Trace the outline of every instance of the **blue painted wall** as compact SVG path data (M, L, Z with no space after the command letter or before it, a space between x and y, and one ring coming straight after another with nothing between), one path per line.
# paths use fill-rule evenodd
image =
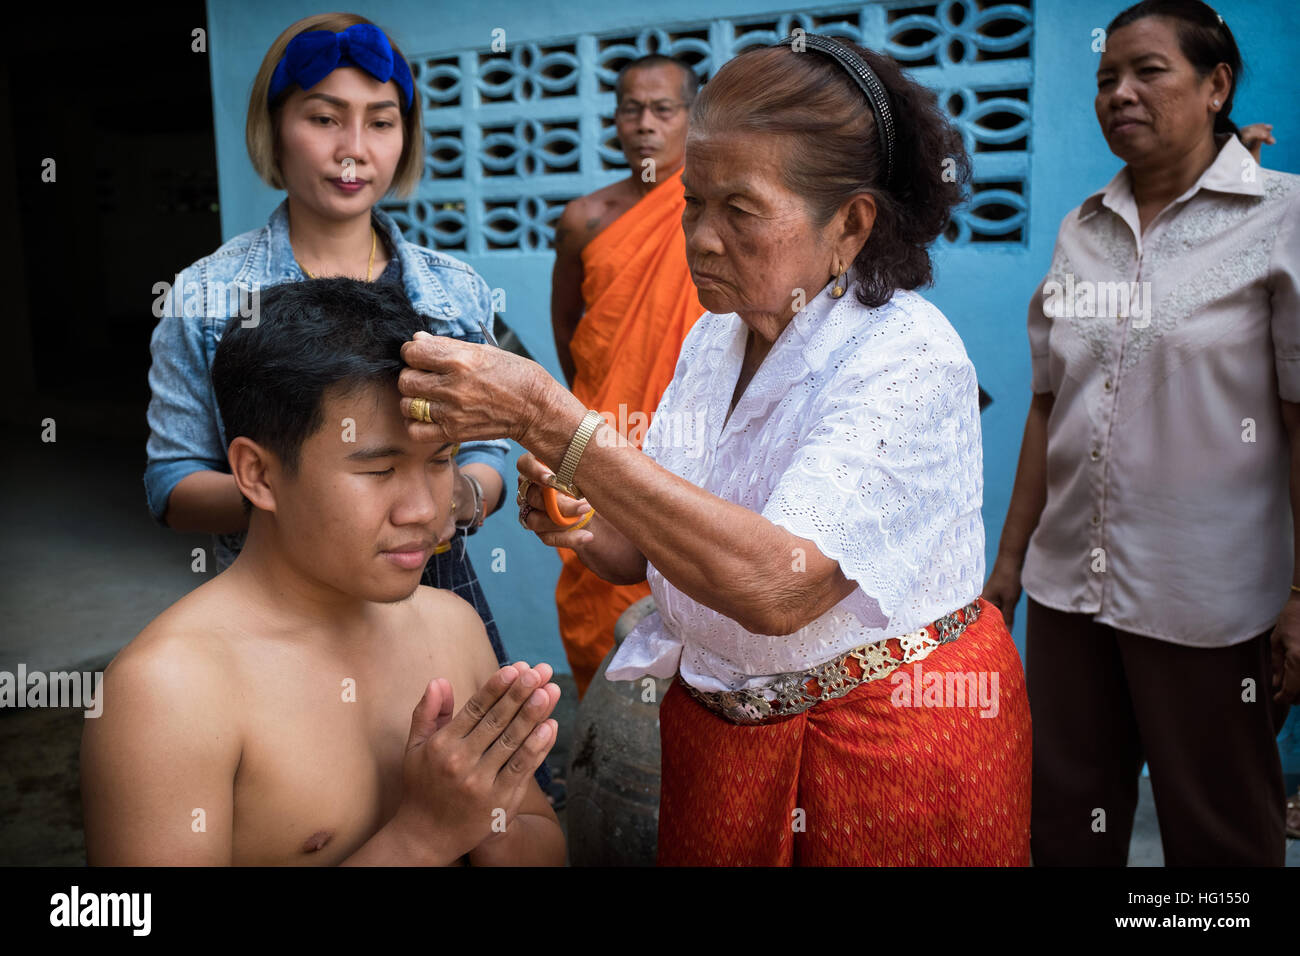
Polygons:
M938 248L936 255L938 280L929 294L958 328L993 403L983 415L986 478L985 519L990 564L995 551L1009 495L1031 388L1025 324L1026 302L1047 266L1062 215L1110 179L1121 165L1106 147L1093 114L1097 54L1092 51L1092 35L1127 3L1047 1L1034 4L1029 76L1031 121L1026 155L1028 215L1021 241ZM488 48L493 28L505 28L509 44L686 24L716 18L750 18L845 5L795 3L787 6L751 0L659 0L653 4L613 0L597 6L569 0L482 0L469 9L462 3L389 0L350 7L385 27L411 58ZM223 233L228 236L262 225L283 194L267 189L255 176L245 153L243 130L250 83L270 41L292 21L323 9L315 3L256 0L209 0L208 22ZM1264 165L1300 173L1300 90L1290 58L1300 31L1300 7L1288 1L1224 0L1217 7L1236 33L1250 70L1233 109L1236 122L1272 121L1280 144L1265 148ZM552 552L518 529L508 506L472 540L471 551L507 643L515 655L565 664L556 629L553 589L560 565ZM471 248L459 255L508 293L507 320L539 359L557 374L548 318L550 255L543 250L484 253ZM611 100L585 79L575 93L586 109L604 108ZM586 171L574 180L585 191L624 175L616 170ZM882 24L886 8L919 7L924 4L861 4L863 24ZM507 572L490 574L490 551L499 545L507 550ZM974 11L968 0L944 0L939 16ZM1016 625L1017 640L1023 641L1023 604Z

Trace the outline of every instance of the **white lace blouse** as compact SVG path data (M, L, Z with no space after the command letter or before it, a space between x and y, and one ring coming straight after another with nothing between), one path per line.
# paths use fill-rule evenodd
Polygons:
M899 290L882 308L866 309L852 293L833 300L829 284L781 333L723 426L741 366L749 329L737 314L703 314L685 339L674 375L651 422L642 449L664 468L727 501L752 509L798 537L810 540L860 586L836 606L790 636L759 635L685 595L650 565L646 575L658 608L625 638L605 674L612 680L681 675L701 690L759 689L779 674L806 670L861 645L905 634L965 605L978 596L984 576L981 437L975 372L958 335L938 308L916 293Z

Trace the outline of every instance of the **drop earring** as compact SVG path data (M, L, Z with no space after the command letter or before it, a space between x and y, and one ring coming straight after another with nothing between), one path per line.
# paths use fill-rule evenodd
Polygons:
M840 273L831 292L831 297L837 299L842 297L846 293L847 271Z

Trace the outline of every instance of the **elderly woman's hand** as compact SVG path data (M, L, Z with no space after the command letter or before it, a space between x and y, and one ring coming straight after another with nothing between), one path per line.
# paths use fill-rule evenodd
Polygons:
M537 363L500 349L420 332L402 347L401 356L407 367L399 375L398 386L402 396L401 411L409 420L407 426L412 439L424 442L460 442L510 437L523 445L533 423L544 410L541 401L548 383L555 383ZM414 420L410 405L415 398L428 402L428 422Z
M541 541L549 546L575 549L593 540L592 532L584 529L589 522L582 520L593 510L585 498L576 500L558 493L555 502L561 517L574 523L571 527L554 522L548 514L543 488L551 483L554 473L530 453L526 453L517 461L519 492L516 500L520 508L520 522L526 529L535 532Z

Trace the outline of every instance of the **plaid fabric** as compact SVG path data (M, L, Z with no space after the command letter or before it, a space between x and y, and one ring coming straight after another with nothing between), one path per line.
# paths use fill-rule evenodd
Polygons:
M471 604L482 619L493 649L499 664L504 665L509 662L491 611L466 551L464 533L458 531L451 541L451 550L431 557L424 571L421 583L431 587L449 590Z

